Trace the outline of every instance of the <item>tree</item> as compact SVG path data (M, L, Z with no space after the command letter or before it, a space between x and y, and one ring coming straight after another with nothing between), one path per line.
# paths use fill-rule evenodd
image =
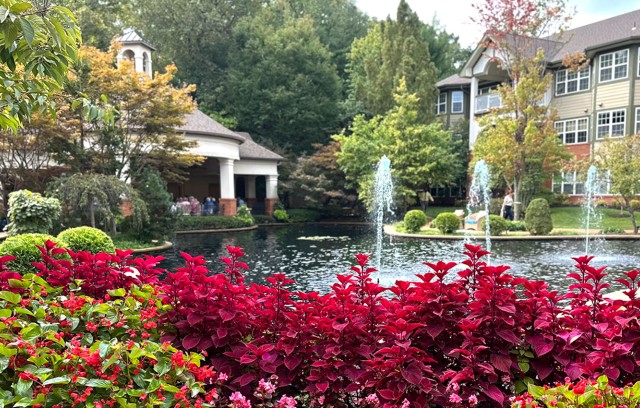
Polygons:
M74 71L74 79L69 87L69 93L83 92L93 100L100 100L106 97L106 103L118 112L112 122L98 120L86 121L78 108L69 107L61 117L60 129L50 144L56 162L66 165L74 172L114 175L123 180L129 180L138 176L148 167L160 169L167 180L180 180L186 168L202 160L188 151L195 143L187 141L174 130L183 123L185 115L196 107L190 96L194 86L175 88L171 84L176 72L175 66L168 66L165 73L155 75L153 79L144 74L137 73L130 62L124 61L116 67L114 63L115 49L105 53L92 47L83 47L79 53L83 63L78 65Z
M427 190L432 187L452 185L456 183L464 172L466 157L460 157L458 144L453 141L451 132L442 129L440 122L426 125L420 121L420 104L417 96L408 92L405 82L401 80L394 98L396 105L383 117L375 117L368 121L361 115L355 118L351 135L347 136L344 132L334 138L340 142L341 149L338 155L338 163L345 174L349 185L357 185L361 199L369 204L374 168L382 155L386 155L391 160L391 170L395 180L394 190L405 207L414 201L418 190Z
M1 0L0 6L0 57L0 130L10 129L15 132L23 122L28 120L32 112L48 110L53 114L52 94L60 89L65 80L67 69L76 56L76 51L81 40L80 33L73 15L68 9L54 5L47 1Z
M502 100L502 107L494 109L479 121L484 128L473 148L473 166L477 160L483 159L490 165L492 170L500 173L514 196L514 218L519 220L524 182L531 174L537 172L549 177L561 166L562 160L569 155L558 139L553 124L555 112L543 101L552 81L552 75L546 71L545 50L537 45L536 40L551 30L561 30L568 18L564 13L564 0L556 0L507 2L500 0L486 0L480 5L474 6L477 10L477 21L485 28L488 40L482 45L491 51L500 68L506 72L508 80L497 88ZM558 46L559 42L548 41L544 44Z
M50 184L47 190L47 195L57 198L64 204L62 208L63 222L69 227L88 225L94 228L99 225L104 231L115 232L116 218L126 214L122 214L123 205L127 207L134 224L141 224L147 221L149 216L146 205L134 188L113 175L91 174L92 173L82 174L78 173L68 177L60 177Z
M419 117L424 124L433 119L433 102L437 94L436 83L436 70L431 58L428 45L423 34L423 25L415 13L410 9L405 0L401 0L398 8L396 20L388 19L373 26L366 37L354 41L349 58L350 88L350 103L362 107L364 111L372 116L385 114L394 104L393 94L400 82L401 78L405 79L408 92L417 94L419 106Z
M438 19L435 16L430 24L423 24L422 32L424 38L428 45L430 57L436 69L438 80L445 78L457 73L461 66L469 57L471 53L471 49L463 49L458 42L458 36L447 32L441 25Z
M635 208L631 203L640 193L640 135L635 135L617 139L608 139L595 150L594 160L596 165L600 168L609 170L611 193L620 195L624 202L625 209L629 212L631 220L633 226L634 234L638 234L638 227L635 216Z
M230 57L230 65L226 84L228 112L238 120L239 128L248 130L283 146L287 145L297 153L310 148L313 143L326 141L329 134L337 128L339 88L339 80L335 67L331 62L331 55L320 41L314 30L312 19L295 17L286 6L266 8L256 17L239 23L235 31L236 49Z

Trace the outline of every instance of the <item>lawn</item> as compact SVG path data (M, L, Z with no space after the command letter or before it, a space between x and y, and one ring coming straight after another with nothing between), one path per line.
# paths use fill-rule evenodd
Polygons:
M571 229L579 229L584 228L584 214L582 208L577 206L569 206L567 207L552 207L551 209L553 224L554 228ZM591 223L593 229L614 229L632 230L632 224L629 216L627 212L622 212L618 209L602 208L597 210L597 214L601 219ZM440 212L452 212L461 207L447 207L431 206L427 208L426 215L431 218L435 218Z

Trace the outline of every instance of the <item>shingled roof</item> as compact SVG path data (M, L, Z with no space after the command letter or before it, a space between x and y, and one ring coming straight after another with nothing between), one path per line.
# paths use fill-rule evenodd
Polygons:
M448 87L465 86L470 85L472 79L468 78L463 78L456 74L454 74L437 82L436 85L439 88L444 87Z
M221 136L245 142L245 138L237 133L228 129L221 124L199 110L196 109L185 116L185 124L175 129L179 132L204 135Z
M260 145L253 141L249 133L243 132L236 132L245 138L245 142L239 146L239 155L241 159L252 159L275 160L282 160L283 157Z
M640 9L613 17L567 31L561 35L560 40L566 43L549 60L556 62L561 61L565 55L579 51L583 51L588 54L598 48L628 41L636 41L640 39Z
M129 28L124 30L123 35L119 37L117 41L123 44L142 44L155 51L156 49L152 44L140 36L135 30Z

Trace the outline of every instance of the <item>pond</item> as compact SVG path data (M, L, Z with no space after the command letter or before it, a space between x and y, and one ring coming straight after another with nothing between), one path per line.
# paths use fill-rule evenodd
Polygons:
M223 265L218 259L226 254L226 245L243 247L247 255L243 260L249 264L250 269L246 275L248 281L262 283L266 277L274 273L282 273L296 281L295 289L326 293L336 281L335 274L349 274L349 267L355 264L354 255L360 253L373 253L375 249L375 237L371 225L313 225L275 227L261 227L256 230L229 233L189 234L177 235L173 248L159 254L167 258L162 266L172 269L183 264L179 253L183 251L193 255L204 255L213 272L223 272ZM554 289L565 291L570 281L565 274L574 271L572 257L582 255L584 251L584 240L566 240L562 241L492 241L491 264L510 265L512 274L529 278L546 280ZM463 260L463 240L403 239L386 237L383 246L380 272L373 275L383 286L390 286L397 280L416 280L415 275L429 270L422 262L435 262L439 260L459 262ZM608 265L609 283L628 270L640 268L640 241L602 241L590 246L595 257L591 265L598 266Z

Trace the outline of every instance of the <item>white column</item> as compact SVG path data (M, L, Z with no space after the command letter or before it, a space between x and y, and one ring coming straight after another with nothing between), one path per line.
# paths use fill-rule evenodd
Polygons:
M278 197L278 192L277 188L278 180L278 175L267 175L266 178L266 199L277 199Z
M245 187L246 199L255 199L256 197L256 176L245 176Z
M138 72L144 72L144 70L143 57L141 56L136 55L134 58L134 63L135 71Z
M475 118L476 104L476 98L478 94L478 81L477 77L473 76L471 77L470 92L470 102L469 139L469 149L472 150L474 144L477 138L477 136L480 130L477 122Z
M221 199L235 199L234 166L234 159L228 159L220 158L218 160L220 164L220 185Z

